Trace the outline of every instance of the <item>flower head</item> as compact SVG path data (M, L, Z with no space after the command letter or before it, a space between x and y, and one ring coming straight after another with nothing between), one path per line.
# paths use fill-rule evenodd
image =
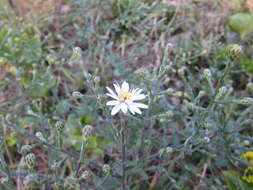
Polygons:
M121 86L121 88L118 84L114 84L114 86L116 93L110 88L108 87L106 87L109 93L106 94L115 100L109 101L108 101L106 105L110 106L114 106L111 112L111 115L113 115L117 114L120 110L125 114L126 114L128 110L134 115L136 113L140 114L142 113L140 109L141 108L146 109L149 107L146 105L141 103L137 103L134 101L145 99L146 95L142 94L141 95L142 89L130 89L129 85L127 82L123 82Z

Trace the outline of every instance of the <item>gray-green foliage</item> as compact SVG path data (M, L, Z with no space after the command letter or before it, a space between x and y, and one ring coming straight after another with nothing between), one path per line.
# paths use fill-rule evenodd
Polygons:
M221 43L225 39L241 43L240 38L230 39L231 31L225 31L226 26L219 23L208 28L205 24L205 11L201 6L208 5L213 12L217 8L206 1L196 9L196 4L190 1L183 5L167 1L101 0L92 1L77 0L65 3L71 10L55 16L42 28L37 28L25 20L16 17L11 19L2 12L3 18L0 24L0 66L3 71L0 75L1 79L0 107L1 125L0 131L5 143L1 145L0 154L1 168L0 172L1 182L6 189L13 189L15 183L25 188L78 189L100 189L111 190L120 189L122 181L121 152L121 116L111 117L109 108L105 105L107 100L105 86L111 86L115 82L127 81L137 88L142 88L147 96L145 103L150 106L142 115L134 116L129 114L124 117L124 129L127 137L126 150L126 163L127 189L139 190L180 189L193 189L199 187L214 189L225 189L227 179L229 187L235 185L228 180L235 178L239 181L247 164L239 157L246 151L252 150L252 93L251 84L252 76L243 62L251 61L247 51L243 49L239 52L231 52L231 47ZM84 126L92 126L92 133L84 130ZM60 29L56 34L54 24L58 22ZM27 155L35 155L33 161L27 159ZM25 163L29 163L31 167L25 168ZM234 176L230 170L238 171Z

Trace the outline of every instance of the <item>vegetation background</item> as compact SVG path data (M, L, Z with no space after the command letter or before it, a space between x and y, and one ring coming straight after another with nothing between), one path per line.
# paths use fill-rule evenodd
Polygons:
M129 114L124 117L124 129L127 135L126 142L126 189L137 190L210 190L253 190L253 149L252 145L253 103L253 62L252 58L253 0L88 0L0 0L0 173L0 190L9 190L37 189L46 190L76 190L80 189L95 190L116 190L121 188L122 180L121 132L122 119L118 116L112 117L106 103L107 99L105 87L117 82L127 81L137 88L142 88L148 97L145 103L150 106L142 115L134 116ZM92 126L92 132L86 132L87 125Z

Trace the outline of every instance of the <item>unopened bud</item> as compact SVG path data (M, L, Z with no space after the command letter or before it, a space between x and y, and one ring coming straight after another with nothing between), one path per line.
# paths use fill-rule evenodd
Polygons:
M204 137L204 141L207 143L211 142L210 141L210 138L208 137Z
M165 92L165 94L171 95L175 94L175 90L172 88L168 88Z
M104 174L109 175L111 171L111 169L110 165L106 164L104 164L102 168L102 170Z
M227 86L224 86L219 89L215 99L217 100L220 99L224 98L224 97L227 93L229 89Z
M184 78L185 77L186 67L181 67L181 68L177 70L178 75L182 78Z
M64 189L78 189L78 178L76 178L72 176L67 176L69 177L65 178L64 183Z
M173 152L173 148L171 147L166 147L166 150L165 150L167 154L169 154Z
M139 78L145 78L145 77L148 73L148 71L146 69L142 68L139 69L134 72Z
M34 189L35 185L37 184L39 180L37 175L35 174L29 174L25 176L23 180L23 183L25 187L23 188L26 190L30 190Z
M229 46L229 54L230 58L234 59L237 58L241 53L242 55L243 49L243 47L241 45L235 44L233 44Z
M158 153L160 158L161 156L162 158L163 153L164 155L165 149L166 148L161 148L163 149L160 149Z
M46 142L48 141L46 140L41 132L36 132L35 136L41 140L41 141Z
M94 78L94 82L97 84L99 84L101 80L99 76L97 76Z
M64 128L64 122L60 120L56 122L55 127L57 131L61 132Z
M253 98L249 97L246 97L240 100L239 101L240 104L247 106L249 106L253 104Z
M85 140L90 137L93 131L93 127L90 125L85 125L83 129L82 130L82 135Z
M85 96L83 94L77 91L74 91L72 94L73 97L77 97L77 98Z
M0 179L0 183L4 184L9 182L9 181L8 177L3 177L1 178Z
M178 91L173 94L174 96L179 98L183 96L185 94L181 91Z
M251 90L252 92L253 90L253 83L251 82L250 81L247 85L247 89Z
M52 166L51 164L51 169L54 170L60 167L61 162L53 161Z
M81 174L81 179L86 180L91 176L90 172L86 170Z
M31 169L35 167L36 163L36 158L35 154L31 153L30 153L26 155L24 161L25 159L25 164L27 168Z
M70 59L79 60L80 60L82 56L81 53L82 55L82 51L80 47L74 47L73 50L72 58Z
M243 142L245 146L246 146L250 145L250 141L248 140L244 140Z
M31 151L33 147L30 145L23 145L20 150L20 153L24 155L25 154L26 154Z
M209 81L211 81L212 78L212 74L210 69L204 69L203 73L205 78Z

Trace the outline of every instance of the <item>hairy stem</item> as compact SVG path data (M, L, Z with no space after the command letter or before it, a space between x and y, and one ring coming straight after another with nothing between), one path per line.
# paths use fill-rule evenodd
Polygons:
M121 141L122 157L122 190L126 190L126 142L125 125L123 117L121 117Z

